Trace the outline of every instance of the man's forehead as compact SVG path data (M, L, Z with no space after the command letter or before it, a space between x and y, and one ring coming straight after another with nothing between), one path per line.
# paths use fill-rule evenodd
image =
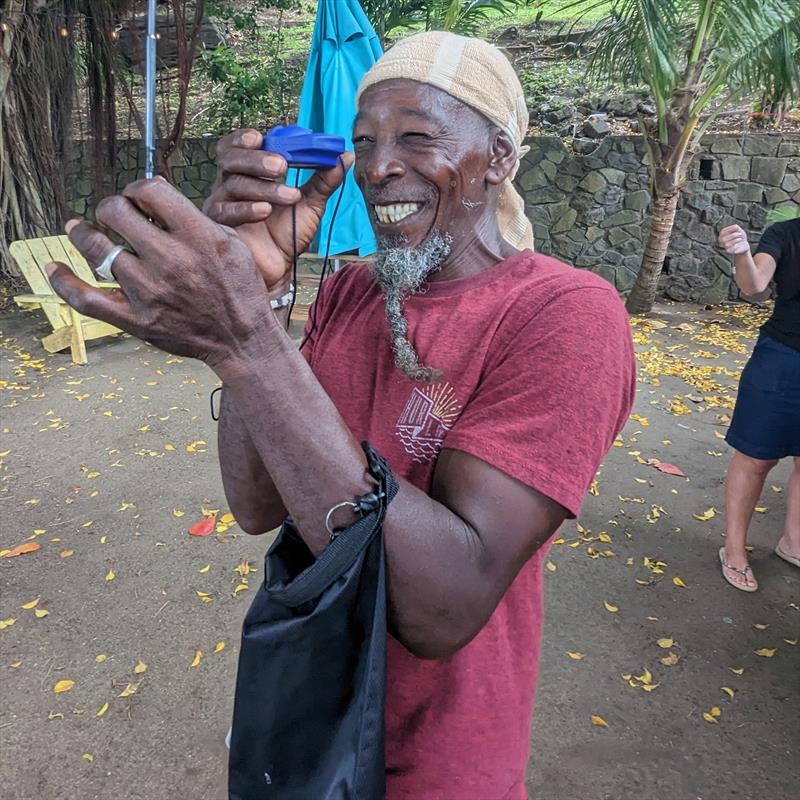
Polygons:
M409 116L422 120L440 122L443 116L450 114L457 108L468 108L463 102L434 86L409 79L392 79L372 85L361 96L355 122L365 118L382 115L388 112Z

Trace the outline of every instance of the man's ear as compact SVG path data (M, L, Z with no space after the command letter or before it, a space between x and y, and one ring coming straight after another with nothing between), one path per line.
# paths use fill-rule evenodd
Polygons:
M491 185L499 185L512 174L517 162L516 147L508 134L496 128L494 133L490 149L490 158L486 176L487 183Z

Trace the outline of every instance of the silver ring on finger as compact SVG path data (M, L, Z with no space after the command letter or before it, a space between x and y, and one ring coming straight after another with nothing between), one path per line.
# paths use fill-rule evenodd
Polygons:
M95 270L96 275L102 280L107 281L114 281L115 278L111 270L114 262L118 255L127 249L122 245L117 245L112 248L99 266Z

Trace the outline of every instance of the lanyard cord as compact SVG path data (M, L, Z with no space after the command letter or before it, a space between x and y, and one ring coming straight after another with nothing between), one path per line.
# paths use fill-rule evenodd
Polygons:
M339 161L343 174L343 180L330 222L322 268L317 289L316 298L319 299L322 285L328 269L333 228L344 193L344 184L347 178L347 173L343 162L340 156ZM292 244L293 248L292 261L292 298L287 317L287 331L291 324L291 315L294 308L297 296L297 278L298 260L296 230L296 207L292 205ZM311 311L311 327L302 339L299 349L301 350L316 329L317 309L317 302L313 303ZM210 394L211 417L215 421L219 421L219 409L215 405L215 396L222 391L222 387L216 387ZM298 187L300 170L296 169L294 187Z

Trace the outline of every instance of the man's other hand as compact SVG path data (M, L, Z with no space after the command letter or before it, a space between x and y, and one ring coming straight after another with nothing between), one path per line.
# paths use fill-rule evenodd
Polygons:
M734 224L726 227L721 230L719 234L719 244L729 255L736 255L745 253L750 251L750 245L745 231L738 225Z
M97 226L85 221L70 220L66 227L69 238L93 269L97 269L115 245L101 228L115 233L133 249L120 252L112 264L113 275L122 288L117 292L92 286L78 278L65 264L54 262L46 266L54 291L80 313L104 321L172 353L202 359L214 368L244 350L269 323L277 324L269 305L268 293L247 246L231 230L213 222L164 179L139 180L125 187L122 194L103 199L96 209Z
M250 249L268 288L280 294L288 287L293 256L304 252L311 243L322 219L328 199L341 184L354 159L353 153L343 153L341 164L329 170L316 172L300 189L285 184L288 168L283 156L261 150L262 134L253 129L236 131L222 138L217 145L218 176L211 193L202 209L214 221L233 228ZM296 211L293 231L292 208Z

